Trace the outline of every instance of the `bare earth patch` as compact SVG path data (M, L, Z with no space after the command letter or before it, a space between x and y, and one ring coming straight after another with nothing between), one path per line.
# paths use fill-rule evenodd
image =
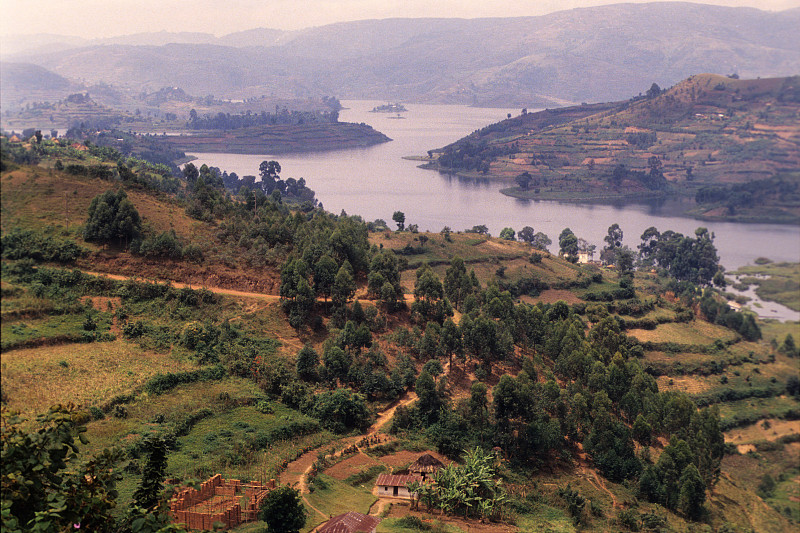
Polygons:
M741 445L737 445L737 451L741 454L746 454L751 452L755 452L757 450L755 445L751 444L739 444Z
M800 434L800 420L782 420L781 419L766 419L746 427L733 429L725 433L725 441L737 444L751 443L762 441L774 441L786 435L796 434ZM765 421L769 427L764 427Z
M544 291L536 298L526 297L521 298L528 303L535 303L542 302L548 304L552 304L558 301L563 301L570 305L583 302L573 293L567 290L561 290L549 289Z
M325 470L325 474L339 480L344 480L350 476L361 472L372 466L381 464L379 460L373 458L361 453L357 453L350 457Z
M660 391L673 390L678 390L686 392L690 394L698 394L706 391L712 388L712 385L704 378L692 376L678 376L670 378L669 376L660 376L657 380L658 386ZM670 385L670 380L673 383Z

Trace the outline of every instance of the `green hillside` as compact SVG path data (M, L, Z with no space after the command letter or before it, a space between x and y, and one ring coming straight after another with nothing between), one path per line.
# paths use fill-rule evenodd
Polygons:
M166 167L126 158L108 148L50 143L14 144L2 139L2 302L3 526L10 531L27 530L34 519L56 531L79 527L94 531L167 530L168 515L156 506L164 479L177 486L204 481L219 472L227 479L298 484L307 513L306 532L336 513L352 510L382 516L381 531L418 531L422 525L452 531L791 531L800 520L796 511L798 435L797 324L762 323L749 313L734 313L710 282L716 268L711 234L653 236L654 265L637 271L622 258L629 252L609 245L622 270L579 264L521 242L473 232L418 233L415 229L394 232L356 216L332 215L315 206L304 183L279 177L279 165L262 164L263 185L233 183L206 166L173 176ZM452 464L414 510L402 502L377 502L371 491L379 472L403 470L424 451ZM686 245L685 271L666 263L670 244ZM264 525L244 524L235 530L253 532ZM53 404L65 406L36 421Z

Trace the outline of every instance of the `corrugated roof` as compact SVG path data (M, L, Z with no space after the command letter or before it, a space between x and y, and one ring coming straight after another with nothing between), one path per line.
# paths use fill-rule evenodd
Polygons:
M416 475L402 475L380 474L376 482L376 485L383 486L392 486L405 487L410 483L416 481L422 482L423 480L422 476Z
M375 517L351 511L332 518L323 525L318 531L318 533L371 533L382 519Z

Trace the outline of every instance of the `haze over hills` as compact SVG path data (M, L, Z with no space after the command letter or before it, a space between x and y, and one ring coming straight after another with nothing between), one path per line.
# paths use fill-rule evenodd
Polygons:
M540 107L621 99L645 90L653 81L665 87L698 72L736 73L748 78L790 75L800 72L800 9L775 13L748 8L734 8L674 2L650 4L623 4L570 10L537 17L477 19L394 19L348 22L289 32L265 29L248 30L220 37L201 33L157 33L126 36L88 42L85 47L49 46L45 51L9 53L20 48L4 41L5 59L39 65L57 74L91 84L100 82L140 90L156 90L165 86L179 86L190 94L234 98L273 95L283 97L334 95L340 98L365 98L427 102Z

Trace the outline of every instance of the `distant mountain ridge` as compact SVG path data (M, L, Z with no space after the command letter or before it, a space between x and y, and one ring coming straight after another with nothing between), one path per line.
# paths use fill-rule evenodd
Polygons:
M49 48L46 52L16 54L12 60L39 65L65 77L150 91L176 85L191 94L243 99L264 94L285 97L332 95L342 98L371 98L385 100L508 106L545 107L625 98L649 87L652 81L666 87L696 72L734 73L750 78L793 75L800 71L800 8L774 13L751 8L735 8L675 2L648 4L622 4L569 10L536 17L477 19L394 19L347 22L289 32L265 29L248 30L217 38L209 34L172 34L164 32L115 38L72 49Z

